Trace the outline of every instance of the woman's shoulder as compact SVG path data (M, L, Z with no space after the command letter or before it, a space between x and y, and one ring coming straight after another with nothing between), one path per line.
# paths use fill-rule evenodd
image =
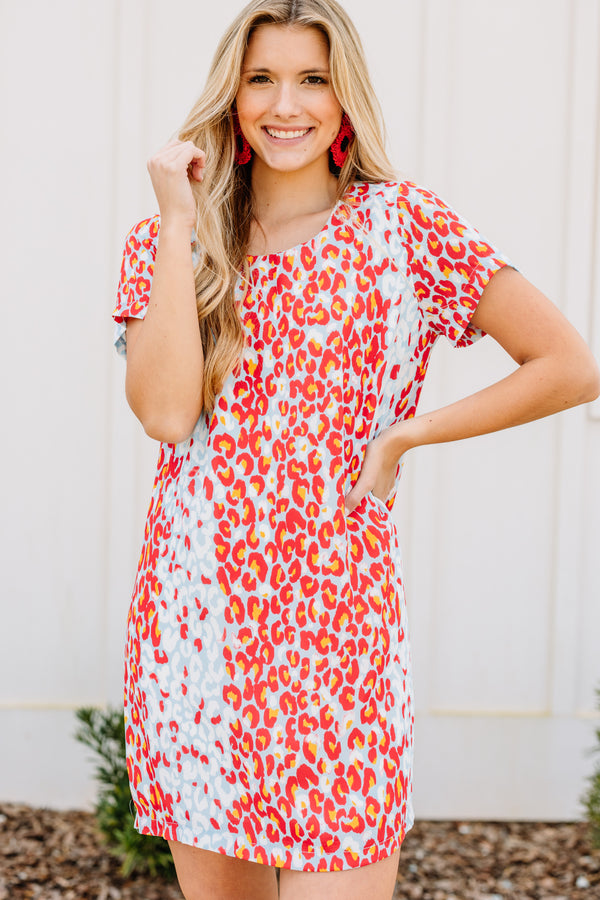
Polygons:
M358 221L369 224L370 228L383 229L386 235L391 231L410 229L410 221L414 219L423 220L426 216L425 210L438 199L433 193L407 179L383 182L356 182L351 185L344 198L345 204L350 210L351 217Z
M443 235L450 231L455 231L468 225L436 192L409 179L379 183L357 182L352 185L348 197L348 204L359 218L369 219L373 223L379 222L381 226L387 229L398 228L403 236L411 240L425 231L438 230Z
M381 213L389 220L393 217L395 221L400 213L400 220L416 214L420 218L420 210L445 206L438 196L411 180L402 180L383 182L356 182L351 185L345 197L346 203L358 213L362 212L365 216L372 216Z
M401 182L397 181L383 182L377 182L357 181L351 184L346 194L347 198L356 205L367 205L383 201L388 201L396 196L400 188Z
M399 206L406 208L407 204L415 203L425 206L438 206L444 209L450 208L435 192L408 178L394 181L382 182L354 182L351 186L348 193L350 201L354 200L355 205L366 205L383 204Z

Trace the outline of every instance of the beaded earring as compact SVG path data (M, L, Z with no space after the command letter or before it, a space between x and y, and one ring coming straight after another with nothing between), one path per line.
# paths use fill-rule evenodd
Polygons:
M341 169L348 155L349 149L355 134L354 129L350 120L344 111L342 118L340 129L337 136L331 146L330 149L334 164Z
M236 111L233 111L232 115L233 121L233 126L236 144L235 163L239 165L244 165L251 161L252 155L252 149L249 143L243 134L239 123L239 119Z

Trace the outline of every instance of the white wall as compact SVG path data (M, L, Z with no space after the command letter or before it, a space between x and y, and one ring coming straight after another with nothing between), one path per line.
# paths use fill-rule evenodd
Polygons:
M124 236L133 222L155 211L144 160L174 133L200 89L216 40L241 4L228 0L215 5L187 0L53 0L5 0L0 7L0 76L3 104L1 247L5 338L1 362L5 429L2 449L3 619L0 634L0 798L60 806L85 805L94 795L84 750L72 740L76 706L120 701L123 633L156 450L127 409L123 395L123 366L112 354L110 317ZM417 701L416 808L420 817L565 818L575 816L591 760L584 752L593 742L594 687L600 683L600 579L595 552L600 526L600 404L523 428L461 444L420 450L409 460L395 511L403 537L412 629ZM511 255L521 270L552 297L600 352L600 154L599 150L600 2L594 0L372 0L344 4L361 30L389 128L391 152L401 171L437 190ZM423 397L423 409L460 397L510 370L505 356L488 340L467 351L437 350Z

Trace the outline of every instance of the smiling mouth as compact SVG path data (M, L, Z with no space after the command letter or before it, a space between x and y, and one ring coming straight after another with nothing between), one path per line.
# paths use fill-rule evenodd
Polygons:
M310 132L313 128L308 128L300 130L288 131L283 131L265 126L265 130L270 137L282 140L291 140L301 138Z

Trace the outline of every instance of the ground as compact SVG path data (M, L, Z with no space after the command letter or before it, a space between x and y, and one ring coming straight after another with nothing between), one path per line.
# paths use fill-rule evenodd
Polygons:
M600 900L600 851L591 849L585 824L428 822L420 821L409 834L403 846L395 900L562 900ZM148 877L123 879L119 874L119 864L107 851L96 831L93 815L80 811L58 812L18 805L0 804L0 900L180 900L181 895L175 883Z

